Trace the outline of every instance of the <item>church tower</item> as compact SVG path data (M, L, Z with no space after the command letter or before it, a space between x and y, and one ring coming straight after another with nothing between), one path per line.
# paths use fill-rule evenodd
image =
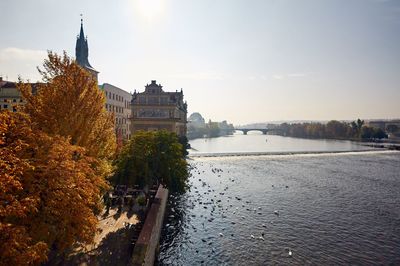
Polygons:
M91 73L93 77L97 80L98 78L98 74L99 72L93 68L90 64L88 60L89 51L87 38L85 38L83 28L83 19L81 19L81 24L80 33L77 38L75 51L76 53L76 62L82 67Z

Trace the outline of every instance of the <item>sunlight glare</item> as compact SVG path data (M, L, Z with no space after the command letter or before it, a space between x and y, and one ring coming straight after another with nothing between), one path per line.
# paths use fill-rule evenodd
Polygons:
M148 20L153 20L160 16L163 11L164 0L136 0L135 3L135 7L139 14L146 18Z

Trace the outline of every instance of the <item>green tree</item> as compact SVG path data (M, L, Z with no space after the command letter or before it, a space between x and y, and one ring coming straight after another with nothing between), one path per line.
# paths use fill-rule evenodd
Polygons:
M378 139L387 138L388 136L385 131L380 128L374 128L373 137L373 138Z
M123 148L116 161L116 172L112 180L115 185L119 184L130 185L138 185L142 187L151 186L155 184L162 184L172 191L185 191L188 174L187 164L184 158L182 145L179 143L177 134L161 130L163 131L155 131L147 132L143 131L135 133L127 144Z
M361 138L362 130L362 128L364 124L364 120L358 119L357 119L356 123L357 135L358 133L357 137Z
M210 119L207 125L208 137L213 138L211 137L216 137L220 135L220 129L217 122L212 122L211 119Z
M389 133L396 133L399 129L400 128L396 125L394 124L389 124L386 128Z

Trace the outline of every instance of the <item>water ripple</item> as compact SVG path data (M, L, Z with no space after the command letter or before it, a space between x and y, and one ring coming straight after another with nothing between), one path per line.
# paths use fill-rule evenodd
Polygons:
M360 153L354 154L315 156L295 156L277 157L269 156L232 158L197 158L191 161L190 191L181 196L174 196L170 198L160 245L159 265L321 265L354 265L400 264L400 190L400 153Z

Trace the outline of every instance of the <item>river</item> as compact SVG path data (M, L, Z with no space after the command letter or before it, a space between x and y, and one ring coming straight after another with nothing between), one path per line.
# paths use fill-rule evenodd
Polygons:
M191 167L190 188L184 195L172 195L169 200L168 210L162 232L159 260L159 265L346 265L350 264L365 265L400 265L400 152L375 150L369 151L355 143L344 141L309 140L250 134L204 140L200 139L191 141L193 150L188 161Z

